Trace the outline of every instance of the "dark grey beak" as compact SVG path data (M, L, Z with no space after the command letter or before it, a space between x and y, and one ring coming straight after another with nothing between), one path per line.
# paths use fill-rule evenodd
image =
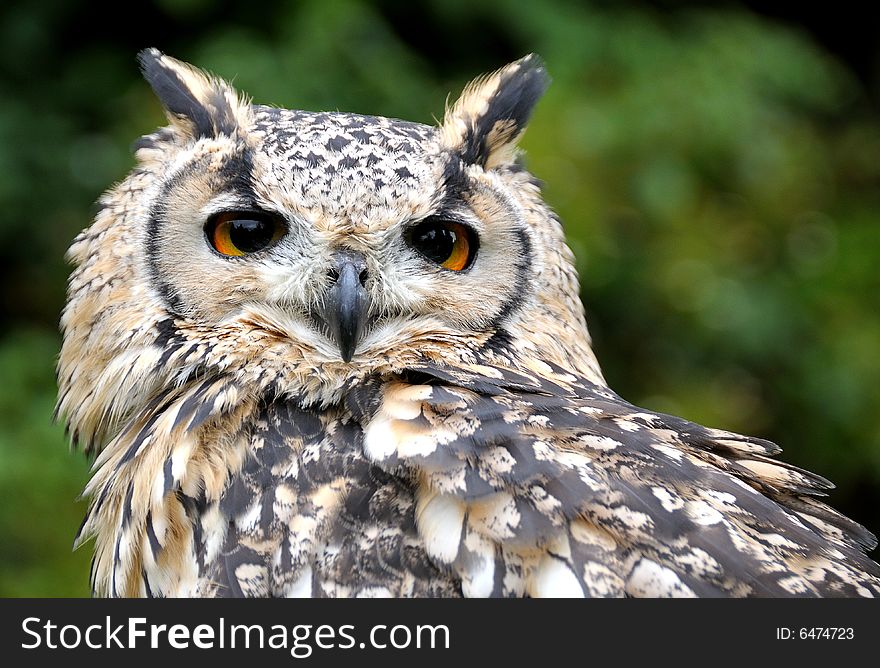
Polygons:
M365 286L367 277L366 262L360 254L350 251L342 251L336 257L329 275L334 282L325 301L323 318L339 348L342 359L346 362L350 362L363 333L368 318L369 308L369 298Z

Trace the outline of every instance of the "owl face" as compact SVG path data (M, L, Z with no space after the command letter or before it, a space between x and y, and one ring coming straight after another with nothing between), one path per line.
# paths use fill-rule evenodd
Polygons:
M136 143L137 168L101 198L102 211L68 251L74 265L62 325L64 341L59 363L59 412L66 414L75 436L94 447L153 398L203 377L233 376L264 391L298 397L305 404L340 402L346 388L367 376L400 372L425 360L454 362L470 359L485 345L499 355L553 361L602 382L585 325L575 269L558 220L543 202L537 183L519 164L516 143L548 79L536 57L527 57L469 84L438 127L346 113L310 113L248 104L227 84L153 49L140 54L143 73L165 108L170 124Z
M535 267L531 237L523 210L502 177L464 163L460 154L443 146L437 129L412 123L350 114L296 112L256 106L233 134L201 138L172 153L144 227L147 270L170 313L201 327L261 322L328 361L361 362L382 353L389 345L414 344L400 339L403 331L465 339L491 330L523 300Z

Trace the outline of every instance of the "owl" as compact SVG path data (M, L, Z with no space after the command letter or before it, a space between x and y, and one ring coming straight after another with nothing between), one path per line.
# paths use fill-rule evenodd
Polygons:
M821 501L830 482L774 458L775 444L636 407L609 390L590 345L574 263L560 222L541 197L540 184L524 169L516 143L549 80L538 57L528 56L470 83L437 127L352 113L296 111L252 104L221 80L152 49L139 54L142 71L165 109L170 124L135 143L136 168L101 198L98 216L68 250L73 269L62 321L58 408L75 442L95 456L93 475L84 492L91 501L77 541L95 540L90 584L97 596L470 597L749 597L880 596L880 567L865 555L877 542L871 534Z

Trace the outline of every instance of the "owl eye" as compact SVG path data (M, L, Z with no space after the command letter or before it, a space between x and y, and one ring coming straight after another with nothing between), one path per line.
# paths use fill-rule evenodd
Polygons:
M213 216L209 219L205 229L209 243L219 253L226 256L244 256L264 249L284 235L286 228L282 221L270 215L256 212L223 212Z
M406 236L406 240L409 245L424 256L443 267L455 271L462 271L470 266L476 254L478 244L478 240L474 231L466 225L446 220L431 218L419 224L410 230Z

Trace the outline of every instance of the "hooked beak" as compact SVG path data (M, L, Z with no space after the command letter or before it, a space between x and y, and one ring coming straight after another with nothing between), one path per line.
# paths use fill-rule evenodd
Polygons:
M328 293L322 315L331 335L338 346L342 359L346 362L350 362L363 333L368 318L369 308L369 297L365 287L367 275L365 259L359 254L349 251L342 251L336 257L329 276L334 282Z

